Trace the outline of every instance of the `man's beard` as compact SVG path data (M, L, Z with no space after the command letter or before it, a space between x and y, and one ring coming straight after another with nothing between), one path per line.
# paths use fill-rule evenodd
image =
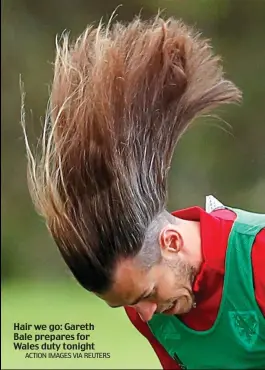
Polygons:
M196 273L196 269L192 266L180 260L176 261L169 261L165 259L163 262L174 272L176 284L176 295L160 306L159 307L158 311L167 313L173 306L178 313L176 314L184 314L190 311L194 305L195 301L194 295L192 291L192 286L195 279Z

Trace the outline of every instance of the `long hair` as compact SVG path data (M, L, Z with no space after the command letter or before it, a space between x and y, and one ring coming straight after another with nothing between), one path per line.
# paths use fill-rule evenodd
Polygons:
M65 32L57 43L54 74L49 105L41 142L37 155L33 155L27 140L24 119L23 124L28 157L29 189L36 208L45 219L49 230L58 246L65 261L80 284L88 290L100 293L109 288L113 279L113 271L118 259L136 256L142 248L148 227L165 208L167 197L167 178L175 146L191 122L200 115L222 104L240 101L241 94L235 85L224 78L219 57L213 55L210 44L191 28L172 18L165 20L158 17L145 22L138 17L128 24L116 23L107 26L89 27L73 44Z

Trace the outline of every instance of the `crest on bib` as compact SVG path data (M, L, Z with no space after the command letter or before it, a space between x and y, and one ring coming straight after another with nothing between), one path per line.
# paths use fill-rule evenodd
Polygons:
M259 322L257 317L257 313L254 311L230 311L229 314L230 323L232 327L234 333L238 340L248 349L252 348L256 341L258 337L259 331Z

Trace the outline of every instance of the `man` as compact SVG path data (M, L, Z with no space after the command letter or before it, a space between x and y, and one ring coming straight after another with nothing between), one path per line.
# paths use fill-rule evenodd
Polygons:
M51 97L51 103L43 133L41 159L34 158L29 147L24 126L29 165L30 191L37 208L44 217L65 261L80 284L112 307L124 306L131 321L150 342L157 354L164 369L185 368L265 368L265 285L264 268L265 234L265 216L220 206L220 210L209 213L197 207L169 214L166 210L168 172L175 146L192 121L201 114L225 103L239 102L241 94L234 84L224 78L219 59L213 55L209 44L185 25L172 19L164 21L158 18L149 22L136 19L127 25L117 23L104 29L101 24L97 29L88 28L72 46L65 35L61 46L57 45L57 51Z
M259 232L252 247L252 267L251 259L239 250L238 255L232 256L237 262L231 263L231 250L230 251L230 262L225 261L229 252L228 248L243 248L247 245L243 242L232 244L230 234L236 218L236 213L223 205L210 195L206 200L206 212L198 206L172 213L176 217L185 220L200 222L202 261L200 269L193 284L193 292L196 303L188 313L180 316L183 324L197 332L182 331L184 327L172 328L173 332L170 337L168 333L175 318L169 317L168 321L162 316L152 320L150 327L146 321L152 316L153 308L150 303L142 301L134 307L126 307L126 311L130 319L137 329L147 338L157 354L164 369L177 369L176 362L180 365L180 368L185 368L184 364L192 364L186 368L227 368L232 369L259 368L255 363L256 354L251 358L251 349L260 337L261 368L264 368L265 360L265 332L264 328L265 304L265 274L264 270L265 254L265 229ZM245 347L247 353L244 362L237 362L237 351L235 345L231 345L235 340L239 346ZM159 342L160 337L156 338L151 329L156 329L156 325L161 325L167 338ZM199 345L205 336L209 343L202 343L203 349ZM225 306L229 306L228 315L223 314ZM191 357L197 354L199 359L195 363ZM221 330L226 330L225 334L221 335ZM258 316L263 324L259 325ZM217 334L220 326L220 338ZM244 228L249 227L245 225L239 225ZM230 245L227 243L230 235ZM185 352L181 356L183 347ZM264 215L262 224L264 228ZM258 231L261 227L256 225ZM171 357L166 351L170 351ZM242 297L237 296L241 293Z

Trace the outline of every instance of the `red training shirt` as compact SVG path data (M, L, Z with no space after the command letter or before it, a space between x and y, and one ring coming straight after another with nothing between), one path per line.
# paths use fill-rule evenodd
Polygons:
M188 313L182 316L182 321L189 327L198 331L202 331L210 329L215 321L221 301L225 270L225 258L228 239L233 223L236 217L235 212L225 209L221 209L215 210L209 214L200 207L193 207L171 213L175 216L182 219L194 221L200 221L203 261L201 269L195 280L193 289L195 294L197 307L193 309ZM265 274L264 270L265 262L265 228L257 236L252 251L252 263L256 301L265 317ZM131 307L125 307L126 312L133 325L137 328L139 332L147 338L157 355L159 359L163 369L180 369L179 365L173 360L162 346L153 335L146 323L142 321L135 309Z

